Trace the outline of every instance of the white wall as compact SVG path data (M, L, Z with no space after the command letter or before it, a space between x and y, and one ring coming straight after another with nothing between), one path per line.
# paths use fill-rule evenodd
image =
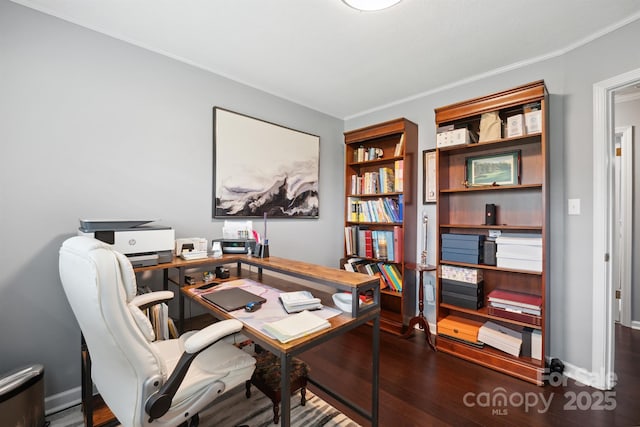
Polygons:
M64 239L76 233L79 218L113 217L158 218L175 229L177 237L221 237L221 220L211 220L212 190L212 107L218 106L320 136L320 219L270 220L269 231L271 254L336 267L343 248L343 121L311 110L176 61L6 1L0 0L0 343L0 374L25 364L43 363L47 397L80 386L80 332L60 286L57 267L58 249Z
M579 371L592 371L592 276L591 271L592 247L593 195L592 182L593 108L592 101L594 84L605 79L640 67L640 58L635 41L640 37L640 22L634 22L607 35L564 54L530 65L433 93L368 114L348 119L344 126L348 130L403 116L419 124L420 150L435 148L434 108L538 80L543 79L549 92L550 142L550 278L549 282L550 304L549 356L560 358ZM581 198L582 215L567 217L566 200L570 198ZM435 219L435 206L426 204L422 209ZM432 224L430 248L434 248L435 228ZM433 249L429 261L435 262Z

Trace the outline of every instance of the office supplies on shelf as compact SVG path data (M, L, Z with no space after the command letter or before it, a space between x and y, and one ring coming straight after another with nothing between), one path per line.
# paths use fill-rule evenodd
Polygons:
M171 227L156 225L145 225L154 220L108 219L80 219L80 224L78 235L94 238L110 245L112 249L127 256L134 267L151 266L172 261L175 242L175 232Z
M202 298L222 309L228 312L237 310L245 307L248 303L255 302L262 303L266 302L266 299L240 288L231 288L227 289L223 289L202 295Z
M269 258L269 244L267 236L267 214L265 211L264 216L264 234L260 243L256 247L255 255L260 258Z

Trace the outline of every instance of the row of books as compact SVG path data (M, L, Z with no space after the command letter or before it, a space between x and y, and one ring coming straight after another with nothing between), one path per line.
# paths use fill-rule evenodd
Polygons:
M396 265L380 262L371 262L371 261L358 258L350 258L345 262L344 267L346 271L359 272L373 276L377 276L381 278L381 290L386 288L398 292L402 292L403 286L402 274Z
M403 258L403 252L402 231L400 226L394 226L392 230L373 230L360 226L347 226L345 229L345 247L347 256L354 256L370 258L394 262L401 262Z
M377 199L365 200L355 197L349 197L347 202L350 214L349 219L350 222L369 222L392 223L401 223L403 220L403 194L396 197L382 197Z
M366 171L362 175L352 174L350 178L351 184L351 194L380 194L396 192L403 192L403 160L396 160L393 168L385 166L380 168L376 171Z
M351 194L378 194L391 193L395 191L395 175L394 170L388 167L382 167L375 171L364 172L362 175L352 174L351 177Z
M383 157L383 152L382 148L375 147L371 147L365 148L363 145L354 150L354 162L360 162L374 160Z

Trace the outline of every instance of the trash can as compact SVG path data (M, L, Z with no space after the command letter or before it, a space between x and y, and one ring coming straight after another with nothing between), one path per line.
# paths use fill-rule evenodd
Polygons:
M45 425L44 406L44 370L42 365L37 364L30 366L19 368L5 374L0 377L0 426L13 427L41 427Z

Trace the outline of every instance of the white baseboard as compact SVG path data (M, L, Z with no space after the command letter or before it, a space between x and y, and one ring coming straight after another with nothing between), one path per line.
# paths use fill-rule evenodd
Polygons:
M52 414L64 410L81 403L81 388L80 386L77 387L45 398L45 415Z
M640 330L640 321L632 321L631 324L631 328L635 330Z

